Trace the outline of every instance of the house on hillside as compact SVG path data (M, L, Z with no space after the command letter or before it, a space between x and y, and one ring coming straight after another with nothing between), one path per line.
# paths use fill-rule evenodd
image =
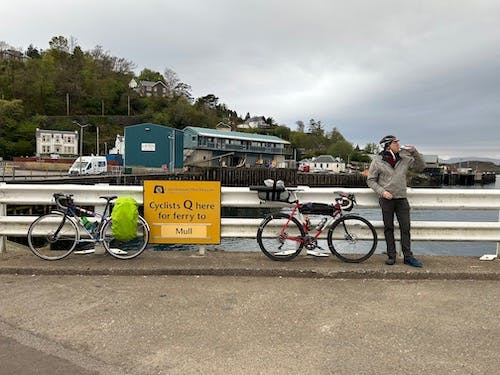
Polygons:
M267 123L266 124L266 120L264 116L255 116L249 118L242 124L237 125L237 128L246 129L252 129L259 128L263 129L272 127Z
M137 82L135 79L132 79L129 84L129 87L138 93L142 97L149 97L153 96L162 97L167 97L169 93L168 94L168 89L165 83L161 81L155 81L157 82L150 81L146 81L142 80Z
M187 166L201 166L253 167L257 166L285 168L285 159L290 143L278 137L251 133L233 132L226 130L220 130L196 127L186 127L184 130L184 155L185 159L184 164Z

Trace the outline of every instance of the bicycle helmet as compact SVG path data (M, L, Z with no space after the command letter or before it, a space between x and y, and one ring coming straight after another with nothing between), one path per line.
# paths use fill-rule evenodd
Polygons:
M388 135L384 137L379 141L380 146L381 144L383 148L385 151L393 141L397 140L397 137L396 137L392 135Z

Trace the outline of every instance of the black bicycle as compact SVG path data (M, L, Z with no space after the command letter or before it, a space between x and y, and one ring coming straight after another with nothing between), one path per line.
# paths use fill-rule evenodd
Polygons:
M113 223L109 214L111 210L111 203L118 196L100 196L107 201L102 214L97 213L75 205L71 194L54 193L54 197L57 209L48 214L40 215L30 226L28 232L28 244L32 252L39 257L46 260L58 260L66 257L77 248L82 248L90 244L101 243L109 254L119 259L129 259L139 256L146 248L148 243L150 230L146 220L139 215L137 222L136 236L126 241L119 240L114 237L112 227Z

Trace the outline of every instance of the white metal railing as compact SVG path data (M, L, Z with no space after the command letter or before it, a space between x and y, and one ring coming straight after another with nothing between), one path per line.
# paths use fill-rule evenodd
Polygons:
M131 196L141 204L143 203L143 186L120 186L104 184L86 185L63 184L59 185L12 184L0 183L0 252L5 251L5 236L25 236L30 224L35 218L34 216L7 216L7 205L45 205L52 204L52 194L56 192L72 193L77 204L95 206L99 212L103 209L103 200L98 196L111 194ZM412 209L489 210L500 211L500 190L489 189L409 189L407 193ZM498 257L500 246L500 222L422 221L412 221L412 241L460 241L493 242L497 243L497 254L489 257ZM328 203L332 202L333 192L340 190L355 194L359 208L378 208L378 199L370 188L319 188L301 187L297 194L300 200ZM283 207L282 203L260 201L256 192L244 187L221 187L221 207ZM221 238L254 238L261 219L221 218ZM372 221L378 233L379 238L383 239L383 225L381 221Z

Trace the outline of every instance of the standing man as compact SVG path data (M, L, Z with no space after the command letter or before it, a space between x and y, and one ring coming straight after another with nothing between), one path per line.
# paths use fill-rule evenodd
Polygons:
M410 145L405 145L405 149L408 151L409 155L400 155L400 148L399 141L395 136L389 135L381 139L380 144L384 150L374 158L370 166L367 181L368 186L378 194L380 207L381 207L384 225L384 233L387 246L387 252L388 258L385 263L388 265L394 265L396 261L396 249L394 235L394 214L396 214L400 229L402 251L404 255L404 263L416 267L422 267L422 263L415 259L411 250L410 227L410 207L407 198L407 186L406 181L407 173L410 168L415 171L420 172L425 168L425 163L421 154L417 151L415 147Z

